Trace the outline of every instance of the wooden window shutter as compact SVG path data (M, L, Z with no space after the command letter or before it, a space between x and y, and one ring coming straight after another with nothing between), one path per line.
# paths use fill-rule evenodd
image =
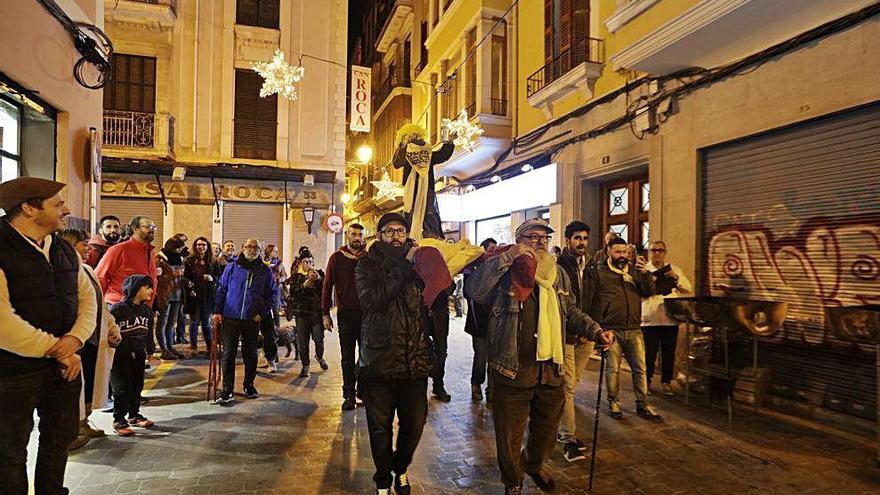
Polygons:
M236 24L257 26L258 0L237 0L236 7Z
M262 78L257 73L247 70L236 70L235 79L233 152L235 157L274 160L276 156L277 116L277 94L266 97L260 97L259 92L262 85Z
M590 35L590 9L589 0L574 0L574 5L572 27L573 53L572 54L572 65L575 66L585 61L590 60L590 44L588 39Z
M104 108L110 110L131 111L149 113L154 113L156 93L155 87L156 71L156 58L122 54L113 54L111 60L112 74L111 79L104 90Z
M258 25L262 27L275 29L279 29L279 12L280 8L279 4L279 0L259 0L259 14Z
M142 111L148 113L155 113L155 107L156 63L156 59L144 57L143 60L142 98Z
M572 4L574 0L559 0L560 10L560 22L559 26L560 36L560 41L559 54L561 55L560 64L560 70L559 75L567 73L572 67L571 49L573 45L573 33Z
M553 8L554 0L544 0L544 36L545 68L545 82L548 83L553 80L553 76L552 63L554 59L554 10Z

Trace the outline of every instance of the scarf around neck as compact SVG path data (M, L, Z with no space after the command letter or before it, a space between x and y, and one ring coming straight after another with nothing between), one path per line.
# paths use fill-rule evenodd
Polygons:
M431 147L427 145L422 146L412 143L406 145L405 157L412 169L404 186L404 210L410 214L410 236L414 239L418 240L422 239L424 218L427 209L429 182L429 176L432 156Z
M614 266L610 257L606 258L606 262L610 270L614 273L621 275L624 281L631 284L635 285L635 282L633 278L629 273L629 264L625 265L624 269L620 269Z
M558 298L554 287L558 276L558 270L555 258L543 251L537 251L537 265L535 275L535 281L537 285L539 306L537 340L537 361L551 360L556 364L562 366L564 361L562 329Z

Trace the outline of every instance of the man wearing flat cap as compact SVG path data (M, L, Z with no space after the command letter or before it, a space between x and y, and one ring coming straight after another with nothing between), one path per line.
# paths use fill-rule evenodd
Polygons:
M363 316L362 322L358 380L362 382L372 454L376 470L373 478L379 495L388 495L393 482L397 495L408 495L411 491L408 469L421 437L427 414L427 379L432 373L434 365L427 328L428 308L423 300L424 282L414 267L419 246L409 236L409 224L400 213L387 213L381 217L377 227L379 239L372 244L355 269L355 285ZM396 412L399 428L395 446L393 442L393 425Z
M59 192L66 184L38 178L22 177L0 184L0 206L6 214L0 220L0 433L0 482L4 495L24 495L29 492L26 470L27 448L33 425L34 409L40 416L40 435L34 485L36 494L65 494L63 483L69 445L77 436L79 423L80 359L76 352L91 335L96 321L97 304L91 284L75 251L55 234L65 227L65 218L70 212Z
M578 309L568 275L547 251L553 230L543 219L530 219L520 225L515 232L516 244L491 251L486 260L469 278L465 288L468 297L489 308L488 337L488 359L494 387L492 400L498 461L506 494L521 495L524 474L528 474L542 491L554 491L555 483L543 467L554 447L556 434L564 403L563 373L565 336L569 333L608 345L613 340L613 334L602 330L594 320ZM522 439L527 423L529 433L526 445L522 450Z

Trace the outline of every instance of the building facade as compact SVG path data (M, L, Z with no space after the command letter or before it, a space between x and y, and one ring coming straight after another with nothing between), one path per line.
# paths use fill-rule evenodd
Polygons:
M308 246L321 264L335 247L338 238L324 227L324 218L340 204L344 176L345 140L346 39L347 0L321 2L268 0L176 0L140 1L122 0L104 4L105 28L114 45L113 78L104 89L103 111L104 167L99 213L129 217L137 211L154 217L164 240L179 232L220 242L231 239L239 244L250 236L279 247L285 262L292 260L299 246ZM254 62L270 61L276 49L281 49L288 63L304 67L304 76L297 86L298 99L292 101L277 95L259 96L263 78L251 69Z
M93 158L91 129L101 130L101 90L90 89L78 83L74 75L74 68L81 55L75 47L69 33L55 17L38 2L5 2L0 20L0 43L3 47L3 55L0 61L0 159L3 181L22 176L31 176L61 181L69 185L61 192L72 212L69 226L88 228L97 196L94 170L97 160ZM98 0L57 1L60 15L71 21L103 28L103 1ZM87 67L87 84L94 83L92 71Z

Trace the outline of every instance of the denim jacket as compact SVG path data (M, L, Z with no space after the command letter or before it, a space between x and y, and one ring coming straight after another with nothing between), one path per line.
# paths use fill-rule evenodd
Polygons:
M509 270L513 263L513 258L506 252L487 260L466 281L465 292L468 297L489 308L488 334L488 359L490 368L508 378L515 379L519 369L517 334L519 327L522 323L522 304L513 297ZM563 341L568 332L594 340L602 330L596 322L578 308L572 292L570 280L565 270L557 265L557 278L554 285L558 299L563 331Z

